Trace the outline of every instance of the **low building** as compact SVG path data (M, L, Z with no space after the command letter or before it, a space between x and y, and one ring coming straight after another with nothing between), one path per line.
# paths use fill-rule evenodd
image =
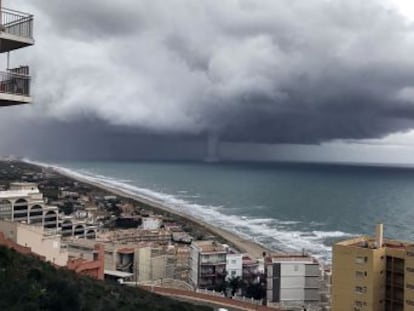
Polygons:
M87 260L80 258L70 259L67 264L67 268L74 271L79 274L89 276L95 278L99 280L104 280L104 249L103 245L95 244L95 249L93 253L93 260Z
M320 266L315 259L304 254L293 254L291 255L274 255L267 257L265 261L266 279L266 294L267 304L283 308L288 307L298 307L318 304L320 300L320 288L322 277Z
M224 246L215 241L196 241L191 243L191 249L190 266L191 270L190 275L190 280L193 286L197 288L201 288L212 289L220 287L224 283L226 274L226 254L227 252Z
M68 259L68 251L65 245L62 245L60 235L57 235L55 230L49 231L39 226L30 225L4 220L0 220L0 231L4 233L4 236L19 245L30 248L33 253L43 256L45 260L53 263L59 266L66 266Z
M146 217L142 218L142 224L141 226L143 230L156 230L160 229L162 222L162 218L158 217Z

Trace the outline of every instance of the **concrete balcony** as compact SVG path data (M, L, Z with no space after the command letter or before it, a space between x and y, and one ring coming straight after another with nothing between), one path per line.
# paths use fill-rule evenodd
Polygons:
M9 106L23 104L27 104L31 102L30 89L30 80L29 71L28 67L20 67L15 69L10 69L5 72L0 72L0 106Z
M12 10L11 9L1 8L0 21L0 53L8 52L13 50L30 46L34 44L33 31L33 15Z

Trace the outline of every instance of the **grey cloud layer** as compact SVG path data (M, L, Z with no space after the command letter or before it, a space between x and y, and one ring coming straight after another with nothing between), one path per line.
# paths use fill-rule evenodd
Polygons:
M395 12L382 7L379 1L363 0L262 0L207 0L203 1L183 0L130 0L40 1L17 0L21 5L31 5L36 15L37 45L33 56L27 55L29 61L35 65L35 106L43 114L62 119L92 115L115 125L132 126L149 132L197 134L215 130L225 140L280 143L312 143L341 138L351 139L374 138L413 127L414 107L414 28Z

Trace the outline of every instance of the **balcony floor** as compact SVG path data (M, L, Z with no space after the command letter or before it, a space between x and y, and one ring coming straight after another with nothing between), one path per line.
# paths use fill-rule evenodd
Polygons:
M34 40L30 38L22 37L11 34L1 31L0 32L0 53L2 53L33 45L34 45Z
M31 98L30 96L16 95L4 93L0 93L0 107L10 106L26 104L30 104L31 102Z

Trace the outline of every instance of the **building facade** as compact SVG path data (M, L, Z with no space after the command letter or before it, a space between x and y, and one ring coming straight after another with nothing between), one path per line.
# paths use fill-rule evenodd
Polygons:
M193 241L191 245L190 266L191 271L190 274L190 281L194 287L198 288L213 289L218 288L223 285L226 275L226 249L220 244L214 241Z
M375 237L364 236L338 243L333 246L332 297L333 301L332 306L333 311L343 311L347 310L364 311L414 311L414 244L407 242L383 239L383 226L378 224Z
M267 304L281 307L314 305L319 303L320 299L320 290L322 275L319 263L315 259L304 254L292 255L270 256L266 258L265 266L266 274L266 294Z
M227 253L226 258L226 279L228 280L232 278L238 278L236 277L242 278L243 274L243 254L237 253Z
M61 239L59 235L53 234L47 235L41 227L13 222L5 220L0 220L0 230L6 238L14 242L19 245L30 248L32 252L45 258L45 260L60 266L65 266L68 261L68 249L61 243Z
M58 208L54 206L46 206L42 195L39 191L36 184L32 183L11 183L9 190L4 191L0 191L0 219L8 220L18 222L23 222L27 224L40 225L46 229L54 230L57 231L59 226L58 221Z

